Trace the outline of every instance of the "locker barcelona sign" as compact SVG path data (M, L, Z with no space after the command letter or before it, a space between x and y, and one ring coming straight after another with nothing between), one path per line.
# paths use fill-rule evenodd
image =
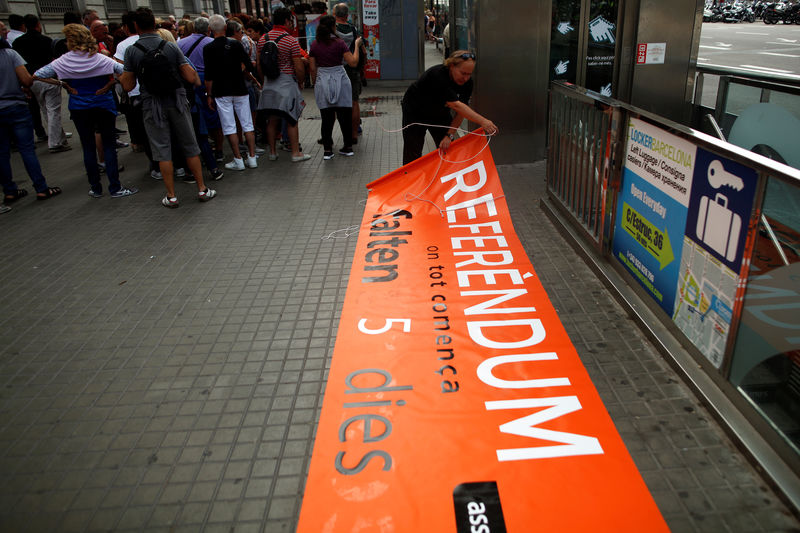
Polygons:
M639 119L631 119L628 128L623 178L619 197L613 244L614 256L672 319L695 346L718 368L721 364L732 318L749 219L757 182L755 171L706 150Z
M468 136L452 144L445 162L434 152L367 185L370 191L358 240L322 408L298 529L305 533L358 532L434 532L475 533L550 531L668 531L662 518L584 368L513 229L497 171L482 136Z

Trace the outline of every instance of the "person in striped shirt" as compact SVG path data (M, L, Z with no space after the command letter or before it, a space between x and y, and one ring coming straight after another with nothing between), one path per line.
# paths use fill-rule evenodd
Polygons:
M300 151L298 121L305 104L301 91L305 77L305 66L298 40L291 35L291 12L286 8L278 8L273 13L273 29L263 36L257 45L260 59L261 51L267 40L277 42L280 73L279 77L273 80L267 79L261 70L260 60L258 65L259 79L264 80L258 108L266 111L270 117L267 134L270 151L267 158L274 162L278 157L276 147L277 137L282 118L288 122L288 134L294 163L309 160L310 156Z

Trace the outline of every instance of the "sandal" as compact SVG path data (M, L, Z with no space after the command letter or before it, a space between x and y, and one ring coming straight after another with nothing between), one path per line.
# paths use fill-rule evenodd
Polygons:
M28 191L25 189L16 189L13 193L5 194L4 204L10 204L28 195Z
M61 193L62 191L60 187L49 187L47 190L37 193L37 200L46 200Z

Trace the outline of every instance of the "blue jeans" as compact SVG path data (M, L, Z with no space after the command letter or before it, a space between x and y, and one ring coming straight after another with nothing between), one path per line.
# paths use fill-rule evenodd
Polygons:
M12 178L12 172L10 160L10 147L12 139L14 139L26 169L37 192L47 192L48 186L35 152L33 125L33 120L27 105L21 103L0 109L0 179L4 193L8 195L13 194L17 191L18 187Z
M102 188L96 150L95 131L101 135L106 167L106 174L109 181L109 193L115 193L121 189L119 177L115 135L114 130L115 115L110 111L98 108L96 109L71 110L71 117L76 127L82 145L85 167L91 188L94 192L102 193Z

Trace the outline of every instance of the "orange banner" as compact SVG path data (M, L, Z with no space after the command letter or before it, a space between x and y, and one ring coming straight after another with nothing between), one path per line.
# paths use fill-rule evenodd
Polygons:
M436 532L481 533L550 531L667 531L667 528L561 324L514 231L497 172L484 137L470 135L452 144L445 162L434 152L369 184L370 193L358 241L328 381L298 528L299 532Z

